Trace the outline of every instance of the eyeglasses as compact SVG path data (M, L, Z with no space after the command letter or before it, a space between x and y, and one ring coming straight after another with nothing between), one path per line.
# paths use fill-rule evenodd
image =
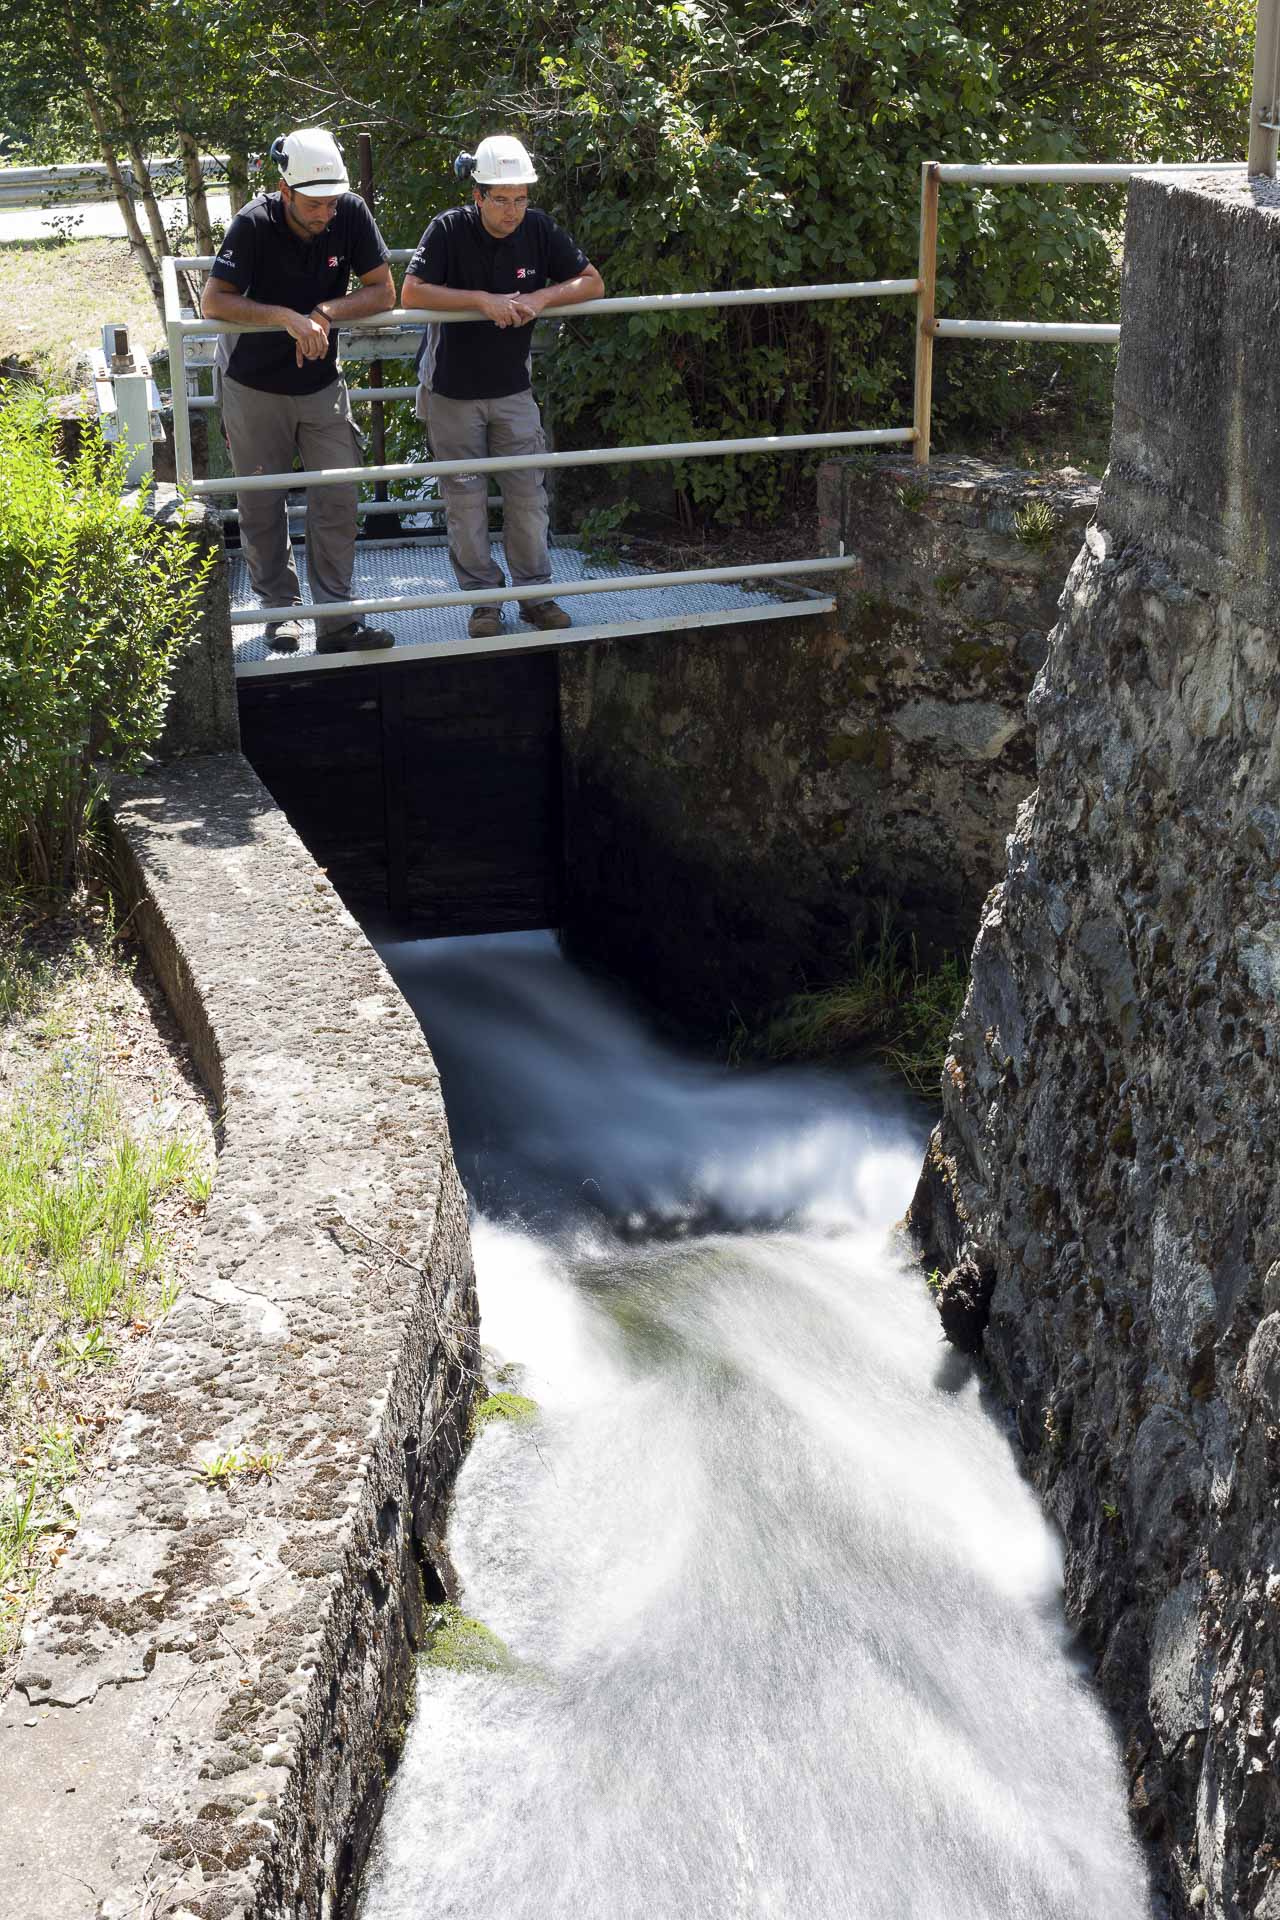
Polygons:
M516 195L500 195L490 190L485 196L492 204L504 210L519 211L526 209L529 203L529 197L527 193Z

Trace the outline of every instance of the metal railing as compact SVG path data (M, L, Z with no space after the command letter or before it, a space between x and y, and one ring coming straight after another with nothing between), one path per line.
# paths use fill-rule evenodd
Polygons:
M940 317L936 310L939 193L942 184L1122 184L1139 175L1245 171L1243 163L1113 164L925 163L922 169L917 277L794 287L610 297L555 309L555 319L598 319L620 314L655 313L913 296L916 301L916 347L913 426L806 434L764 435L466 459L384 463L362 467L196 479L192 467L190 409L216 406L216 396L188 393L187 341L224 334L282 331L268 326L239 326L182 315L177 272L210 269L212 256L168 257L161 261L172 386L176 469L179 483L198 497L338 484L367 483L641 462L911 444L917 464L927 466L930 454L934 341L940 338L1106 343L1119 340L1119 323L978 320ZM556 595L768 577L848 569L858 561L841 555L728 569L697 569L604 582L556 583ZM468 324L482 315L417 309L395 309L342 330L349 350L396 358L386 336L415 335L429 324ZM320 614L384 612L546 597L546 586L528 589L508 588L327 603L308 610ZM352 389L352 401L377 406L414 397L416 386ZM439 500L406 498L362 505L361 513L439 511ZM248 625L288 617L293 608L258 608L232 611L233 625ZM392 261L408 261L412 250L394 249Z
M1276 174L1278 147L1280 140L1280 0L1258 0L1248 155L1248 173L1274 178Z
M918 270L914 416L914 457L917 465L928 466L930 454L934 341L940 338L1037 341L1070 344L1114 343L1120 339L1119 323L1008 321L940 318L936 313L938 215L941 183L994 186L1012 183L1068 185L1122 184L1140 175L1186 175L1220 172L1245 173L1245 163L1177 163L1146 165L1121 163L1043 164L984 163L972 164L927 161L922 164Z
M44 166L0 168L0 209L55 209L71 204L90 204L114 200L115 192L108 168L102 161ZM158 159L147 162L148 183L160 195L176 195L184 192L183 164L179 159ZM202 155L200 164L205 187L217 190L227 185L227 157ZM127 161L118 162L120 175L131 194L140 191L143 184Z
M908 427L805 434L750 436L461 459L400 462L348 468L196 479L192 469L189 400L186 389L185 341L194 335L281 331L268 326L242 327L181 316L177 277L179 269L206 269L214 263L207 256L164 259L162 266L172 382L176 473L181 484L197 497L304 487L579 467L912 443L916 429ZM688 294L608 297L555 309L556 318L592 319L643 312L668 313L716 308L914 296L918 287L914 278L799 287L697 292ZM556 596L633 588L655 588L845 570L858 564L854 556L841 555L781 563L762 563L727 569L702 569L555 585ZM400 611L548 597L544 585L327 603L306 609L309 615ZM364 336L441 324L467 324L483 316L416 308L395 309L359 324ZM233 626L287 618L291 609L257 608L232 611ZM385 403L397 389L368 390L368 399ZM413 512L414 501L387 502L389 511ZM410 258L408 251L396 250L392 257Z

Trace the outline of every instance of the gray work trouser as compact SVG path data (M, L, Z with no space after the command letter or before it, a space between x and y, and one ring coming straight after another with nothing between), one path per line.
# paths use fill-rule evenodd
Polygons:
M361 464L361 448L345 382L339 379L312 395L272 394L222 376L222 418L236 475L290 471L298 454L303 469L350 468ZM300 606L303 600L287 524L286 489L238 493L240 539L253 588L263 606ZM358 501L358 486L343 484L307 489L306 537L308 578L313 601L347 600L351 597ZM353 616L341 615L315 621L317 634L345 626Z
M444 460L542 452L547 448L538 408L530 391L493 399L456 400L419 387L416 413L426 424L433 458ZM504 511L503 545L512 586L551 582L547 541L548 509L542 469L498 472ZM445 477L440 483L446 509L450 557L460 589L503 586L507 582L491 556L488 522L488 474Z

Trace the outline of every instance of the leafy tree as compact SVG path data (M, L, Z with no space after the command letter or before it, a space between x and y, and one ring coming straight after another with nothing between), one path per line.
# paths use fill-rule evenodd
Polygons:
M871 0L859 7L809 0L780 12L776 0L679 0L669 7L613 0L590 10L572 0L539 11L520 0L480 16L463 0L445 0L432 9L432 60L423 63L409 0L385 0L374 47L358 36L359 11L332 0L312 45L311 83L336 119L381 116L378 144L384 231L415 238L430 213L460 197L447 167L454 148L500 126L522 133L539 157L539 200L567 223L618 294L913 276L916 266L919 165L927 157L1070 159L1074 141L1038 105L1015 113L1002 96L996 60L985 42L958 26L954 0ZM547 373L559 436L637 442L906 423L915 313L905 299L567 321ZM973 314L1088 316L1113 312L1115 268L1103 229L1058 194L1010 191L943 196L941 310ZM685 508L727 520L776 511L798 466L757 457L728 462L689 461L675 471ZM1026 405L1033 375L1011 388L1006 364L975 385L971 360L954 388L939 382L939 414L1008 412Z
M148 160L176 154L188 206L188 222L200 251L212 251L214 236L205 198L200 152L220 151L231 155L233 201L248 196L248 150L257 144L258 117L270 111L271 90L259 52L273 30L274 18L255 0L185 0L178 6L156 0L0 0L0 117L10 144L36 159L94 152L105 162L133 254L159 307L163 306L159 261L177 248L183 235L167 233L148 172Z

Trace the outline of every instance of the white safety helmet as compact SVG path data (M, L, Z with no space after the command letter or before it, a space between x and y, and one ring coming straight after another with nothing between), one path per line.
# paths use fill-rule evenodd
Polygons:
M331 133L321 128L307 128L292 131L276 140L271 149L271 156L291 190L308 197L328 198L348 191L350 183L340 151Z
M536 183L537 176L532 159L522 143L513 136L495 135L483 139L477 148L472 178L477 186L498 186Z

